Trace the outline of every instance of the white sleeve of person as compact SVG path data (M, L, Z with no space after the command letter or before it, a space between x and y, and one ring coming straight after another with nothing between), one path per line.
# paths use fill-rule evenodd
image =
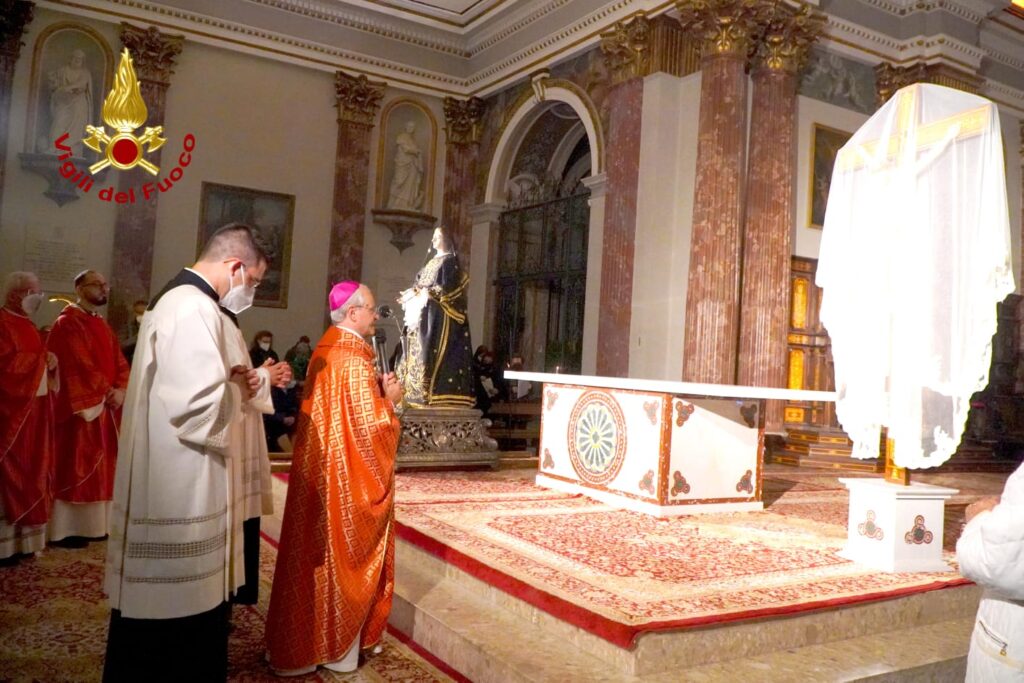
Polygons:
M999 504L990 511L980 513L967 524L957 544L957 559L963 576L1010 599L1024 600L1024 465L1009 477Z

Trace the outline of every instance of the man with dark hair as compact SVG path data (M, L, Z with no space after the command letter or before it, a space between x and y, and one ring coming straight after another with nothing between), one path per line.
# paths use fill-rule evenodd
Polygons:
M85 270L74 279L77 302L66 307L56 320L47 339L48 348L58 357L61 386L55 405L56 420L55 503L47 531L49 540L68 547L84 547L89 539L101 538L107 534L117 453L118 430L129 373L129 368L113 331L98 311L108 300L109 286L104 276L93 270Z
M238 491L245 446L243 414L247 403L267 378L237 359L238 331L224 310L236 315L250 306L268 264L249 227L232 223L213 234L196 264L183 270L156 296L143 320L128 386L119 447L105 585L112 609L104 676L105 681L172 680L226 680L229 597L244 585L243 520Z

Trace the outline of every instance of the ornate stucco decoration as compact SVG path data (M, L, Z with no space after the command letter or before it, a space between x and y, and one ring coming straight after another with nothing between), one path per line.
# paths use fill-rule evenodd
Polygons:
M443 102L447 144L466 145L479 142L481 118L485 107L484 102L480 98L472 97L466 100L460 100L450 97L446 97Z
M651 22L642 11L631 20L617 22L610 31L601 34L600 48L612 77L613 82L620 82L636 77L642 77L650 73L651 57Z
M5 1L0 2L0 56L17 58L23 44L21 40L23 33L33 18L34 4L23 0Z
M806 65L810 48L822 33L827 20L824 14L816 11L809 5L802 5L796 12L784 10L774 15L765 27L763 37L756 47L756 64L761 68L792 73L797 73Z
M336 99L339 121L369 127L373 126L384 93L385 83L370 81L365 75L351 76L341 71L337 71L335 81Z
M174 36L162 33L154 25L144 29L125 23L121 23L121 39L123 44L131 53L134 63L134 67L140 81L149 81L165 86L169 85L175 61L183 49L184 36Z
M899 89L914 83L931 83L954 88L976 94L980 91L984 79L976 74L952 67L943 63L927 63L921 61L902 67L898 67L884 61L875 67L877 105L881 106Z
M703 59L719 55L746 57L752 41L769 19L776 3L767 3L762 0L681 0L677 3L680 25L700 42Z

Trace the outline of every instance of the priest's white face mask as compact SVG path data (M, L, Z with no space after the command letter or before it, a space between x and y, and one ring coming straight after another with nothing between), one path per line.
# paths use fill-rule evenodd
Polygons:
M256 287L246 283L245 272L245 266L243 265L238 269L239 277L239 281L236 285L234 272L229 275L229 291L219 300L222 306L236 315L241 313L251 307L254 299Z
M31 316L39 309L45 297L45 294L41 292L33 292L23 296L21 304L23 309L27 315Z

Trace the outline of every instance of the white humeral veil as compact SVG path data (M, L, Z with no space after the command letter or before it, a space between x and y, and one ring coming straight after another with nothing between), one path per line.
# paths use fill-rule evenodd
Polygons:
M879 429L884 425L895 442L895 462L900 467L925 468L941 465L955 452L963 433L972 395L987 386L997 304L1014 291L1009 221L1001 134L997 108L988 99L940 86L919 83L900 90L858 130L837 156L827 205L816 282L824 290L820 316L831 337L837 394L836 415L854 444L853 456L866 459L878 457Z

